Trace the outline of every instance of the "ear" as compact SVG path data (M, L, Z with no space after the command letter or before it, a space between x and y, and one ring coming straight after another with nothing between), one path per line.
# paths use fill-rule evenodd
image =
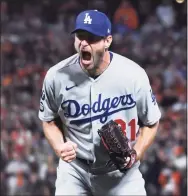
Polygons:
M110 35L106 37L105 42L105 49L108 49L110 46L112 42L112 36Z

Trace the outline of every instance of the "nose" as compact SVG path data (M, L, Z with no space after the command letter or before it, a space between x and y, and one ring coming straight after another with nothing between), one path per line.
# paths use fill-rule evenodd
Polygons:
M86 40L82 40L80 43L80 45L84 47L85 46L89 45L87 41Z

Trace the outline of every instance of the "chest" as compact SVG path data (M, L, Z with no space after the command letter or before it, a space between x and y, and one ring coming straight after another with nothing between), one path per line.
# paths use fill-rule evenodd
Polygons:
M108 119L109 116L113 116L117 113L128 111L128 114L131 109L135 107L136 103L135 99L134 86L131 82L122 77L116 78L118 77L111 78L105 77L95 81L93 80L89 80L79 84L71 83L67 84L62 91L61 100L59 100L59 114L63 115L66 120L69 120L70 124L79 124L88 123L94 121L98 121L101 123L105 123Z

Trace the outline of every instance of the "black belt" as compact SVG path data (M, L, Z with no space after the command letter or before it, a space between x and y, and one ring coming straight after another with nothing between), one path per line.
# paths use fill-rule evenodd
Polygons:
M88 166L89 168L89 172L94 175L98 175L105 174L109 172L111 172L117 170L117 168L114 164L108 165L104 165L103 167L99 167L95 168L92 167L93 161L84 159L77 157L76 159L78 160L83 164Z

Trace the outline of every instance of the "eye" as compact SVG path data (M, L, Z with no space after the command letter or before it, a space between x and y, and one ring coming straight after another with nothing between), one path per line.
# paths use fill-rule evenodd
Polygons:
M89 35L88 38L88 42L91 43L95 43L103 39L103 37L93 35Z
M76 37L77 36L79 40L85 40L89 43L91 43L89 44L95 43L101 40L102 38L103 40L103 37L92 35L94 34L88 33L82 33L78 32L80 33L76 33Z
M82 34L77 33L76 36L77 36L79 40L83 40L86 39L86 36Z

